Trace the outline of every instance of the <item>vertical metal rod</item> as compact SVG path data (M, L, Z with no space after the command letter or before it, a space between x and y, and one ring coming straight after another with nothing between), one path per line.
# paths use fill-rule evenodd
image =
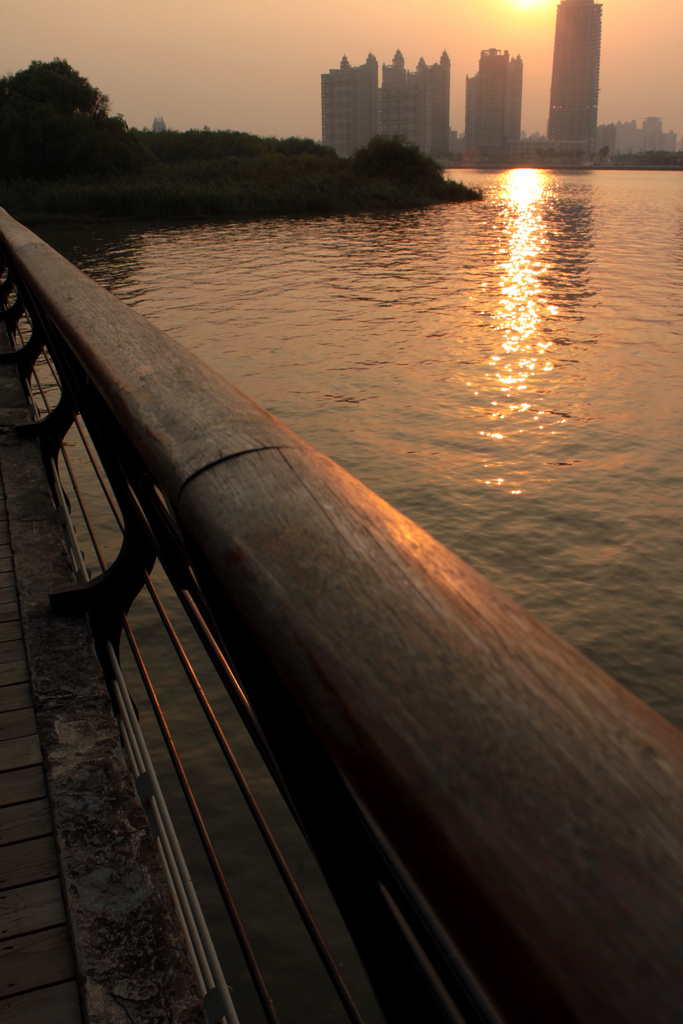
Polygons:
M216 855L192 791L188 781L157 697L136 643L128 626L124 622L124 629L149 699L188 806L222 897L266 1017L273 1024L278 1024L278 1019L260 969Z
M225 1015L230 1024L240 1024L213 945L174 827L159 785L155 770L134 710L121 669L112 644L108 641L107 648L114 676L114 686L121 715L124 721L133 757L132 766L139 776L145 774L151 790L150 805L173 879L176 892L179 897L185 920L192 938L192 946L201 969L202 982L207 993L214 987L219 991Z

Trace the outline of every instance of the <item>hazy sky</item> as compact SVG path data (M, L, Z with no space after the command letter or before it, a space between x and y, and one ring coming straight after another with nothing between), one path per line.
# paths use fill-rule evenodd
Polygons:
M556 7L555 0L348 0L337 3L305 0L151 0L22 0L3 5L0 75L23 69L32 61L62 57L110 97L112 112L122 114L130 126L150 127L156 113L163 115L169 128L203 127L242 130L262 135L320 137L320 74L338 65L345 53L353 65L363 63L371 50L381 63L390 63L397 48L403 51L407 67L413 71L421 55L431 65L446 49L451 59L451 127L464 130L465 75L477 73L480 50L494 47L523 57L524 71L522 127L528 132L546 130ZM661 116L666 130L683 134L683 0L604 0L599 122Z

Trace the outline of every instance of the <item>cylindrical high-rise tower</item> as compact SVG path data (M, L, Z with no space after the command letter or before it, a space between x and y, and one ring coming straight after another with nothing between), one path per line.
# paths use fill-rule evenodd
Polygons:
M557 13L548 128L548 141L560 144L560 149L593 152L597 125L602 5L590 0L562 0L557 9Z

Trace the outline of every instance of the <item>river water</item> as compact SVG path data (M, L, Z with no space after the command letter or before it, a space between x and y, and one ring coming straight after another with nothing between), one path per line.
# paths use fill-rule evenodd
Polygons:
M57 248L450 547L671 720L683 727L683 641L681 540L683 412L683 176L676 172L580 171L565 174L524 168L500 173L448 172L484 189L484 202L394 214L164 227L97 226L44 233Z
M50 243L450 547L677 725L683 726L683 601L681 543L683 413L683 175L673 172L583 171L560 173L528 169L496 173L458 172L456 176L484 189L484 202L392 214L188 226L94 225L40 230ZM186 681L159 647L158 631L143 606L135 622L136 634L166 692L169 716L217 848L285 1022L331 1023L342 1018L324 979L315 979L304 940L263 864L260 846L208 745L204 722L195 721ZM339 922L312 863L259 766L249 775L296 872L371 1022L379 1021ZM168 797L244 1024L261 1019L244 969L176 793ZM221 722L230 715L227 698L211 693ZM248 747L237 737L238 754L250 765ZM169 766L160 768L165 786L172 784Z

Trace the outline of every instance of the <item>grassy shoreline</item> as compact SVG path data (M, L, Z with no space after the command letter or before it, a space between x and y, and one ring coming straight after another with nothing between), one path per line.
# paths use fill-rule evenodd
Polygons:
M454 181L402 181L389 176L362 177L343 167L334 169L318 166L302 167L300 162L285 158L265 174L252 167L236 169L202 169L203 173L190 172L183 165L155 176L129 176L106 180L70 179L52 182L36 181L5 182L0 184L0 204L18 219L44 217L149 220L174 218L197 219L216 217L222 219L245 219L281 215L304 216L418 208L444 202L464 202L480 198L480 193Z
M174 159L151 158L142 168L109 176L75 176L52 180L0 180L0 204L19 219L60 216L105 219L155 220L172 218L197 219L209 218L238 219L284 215L304 216L418 208L445 202L465 202L481 198L480 192L445 177L436 163L413 146L394 140L377 138L349 159L339 158L333 151L311 144L314 152L282 152L271 147L253 155L199 156L191 150Z

